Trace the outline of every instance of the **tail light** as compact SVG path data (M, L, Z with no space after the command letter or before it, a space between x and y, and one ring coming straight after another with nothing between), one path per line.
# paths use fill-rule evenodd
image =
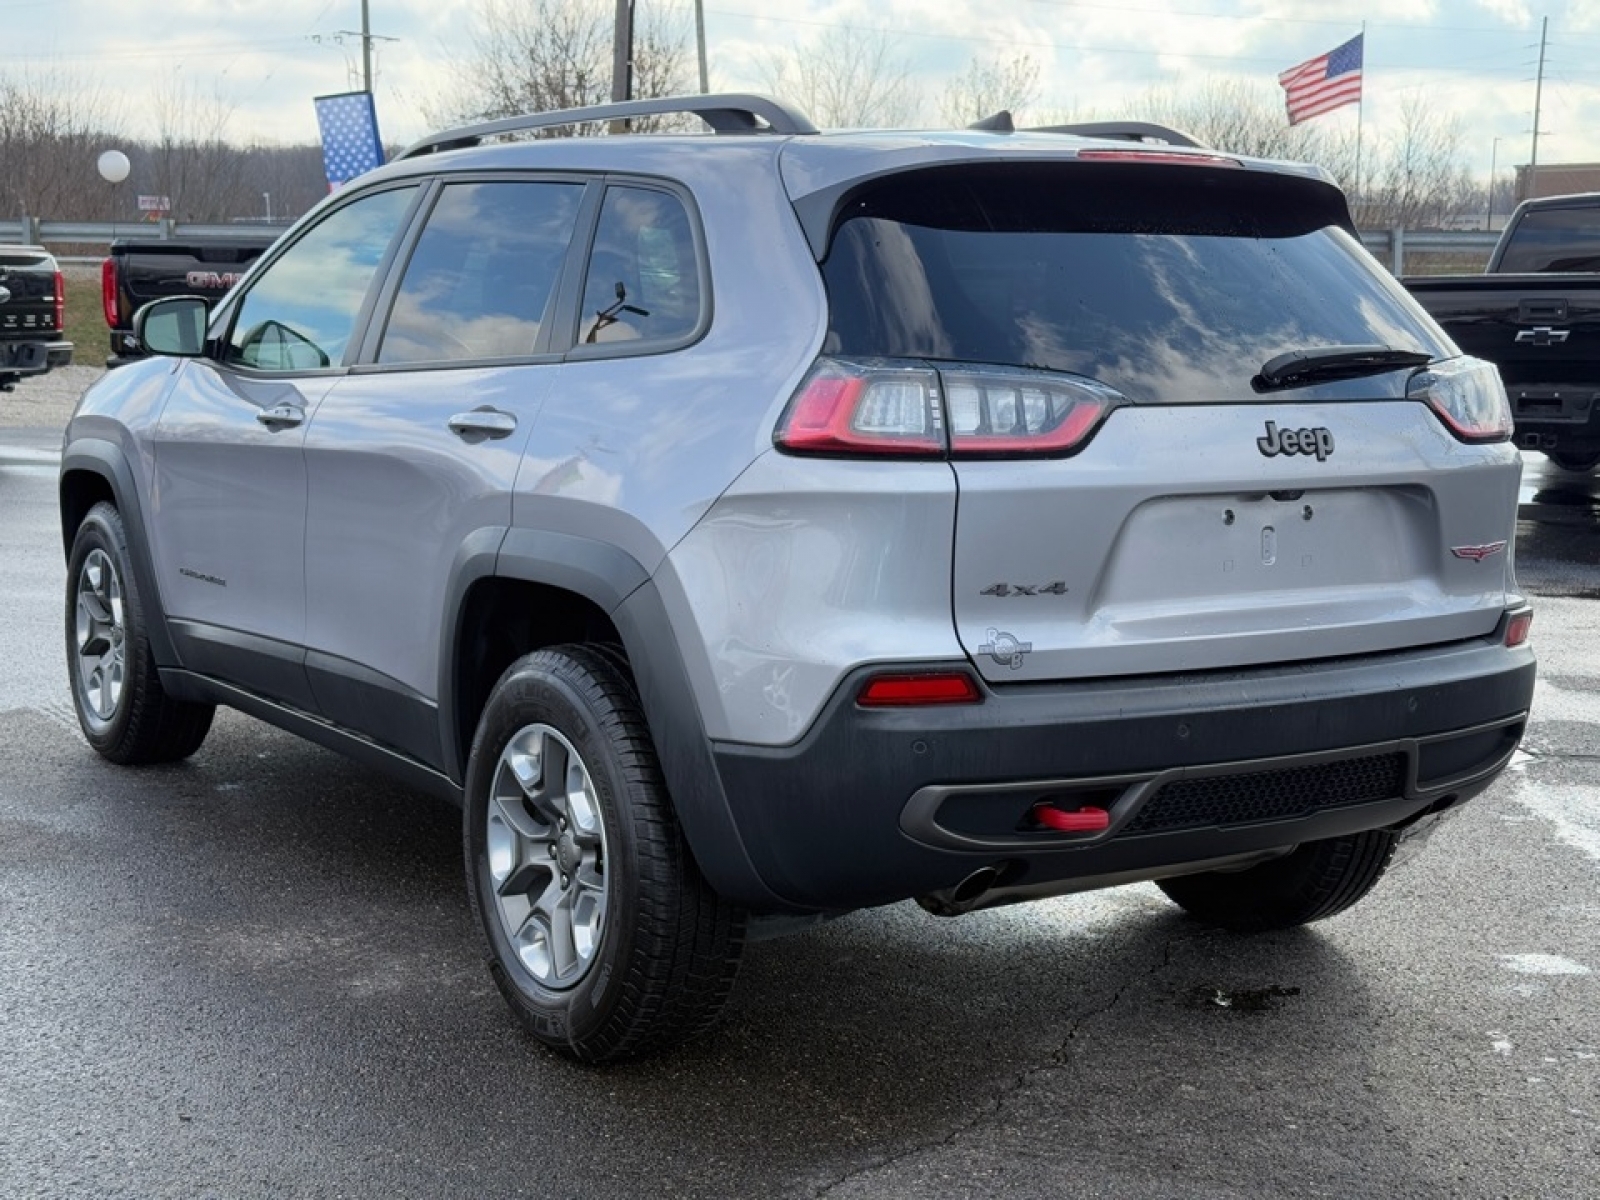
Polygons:
M1407 386L1407 398L1426 402L1456 438L1467 443L1486 443L1509 440L1512 430L1512 417L1509 402L1497 368L1484 360L1463 356L1429 366L1412 377Z
M778 446L803 453L944 456L945 445L936 374L923 368L867 367L823 358L806 378L791 401L775 436Z
M801 384L775 429L774 441L780 448L795 453L971 458L1066 455L1080 448L1112 409L1125 401L1120 393L1093 380L1058 373L972 366L931 368L875 360L861 361L822 358Z
M115 260L109 257L102 262L102 301L104 317L109 328L116 329L120 326L119 297Z
M58 269L54 275L54 305L53 310L55 330L59 333L65 328L64 311L65 289L63 273Z

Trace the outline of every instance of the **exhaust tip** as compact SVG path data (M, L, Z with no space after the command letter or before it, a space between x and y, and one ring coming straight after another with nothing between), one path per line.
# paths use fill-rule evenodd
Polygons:
M953 917L969 912L977 903L1000 879L1002 869L995 865L986 865L975 870L954 887L917 897L917 903L926 911L937 916Z

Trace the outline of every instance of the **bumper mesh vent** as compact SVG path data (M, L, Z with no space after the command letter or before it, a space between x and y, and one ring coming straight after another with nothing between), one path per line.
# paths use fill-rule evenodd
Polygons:
M1404 794L1407 761L1404 753L1397 752L1299 767L1181 780L1160 787L1122 831L1124 835L1213 826L1226 826L1302 817L1324 809L1395 798Z

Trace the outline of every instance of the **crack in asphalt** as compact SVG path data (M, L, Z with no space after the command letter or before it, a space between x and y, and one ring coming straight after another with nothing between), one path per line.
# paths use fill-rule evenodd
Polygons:
M1205 934L1198 932L1186 935L1174 935L1164 940L1159 962L1131 976L1118 986L1106 1002L1072 1017L1064 1037L1051 1053L1045 1063L1027 1067L995 1087L988 1101L977 1108L970 1117L941 1136L852 1169L811 1192L811 1200L820 1200L856 1178L899 1164L917 1155L952 1145L956 1140L1000 1113L1007 1099L1019 1092L1036 1078L1047 1073L1071 1069L1070 1048L1088 1022L1111 1011L1129 989L1163 972L1170 966L1174 948L1178 943L1192 942Z

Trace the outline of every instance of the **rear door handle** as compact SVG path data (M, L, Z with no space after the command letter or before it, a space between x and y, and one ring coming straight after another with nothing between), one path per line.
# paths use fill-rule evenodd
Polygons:
M508 436L515 430L517 422L515 415L490 408L483 408L453 415L449 418L448 425L452 432L468 440L475 440L483 438L496 439Z
M258 412L255 417L258 422L270 428L298 426L305 420L304 410L292 404L284 403Z

